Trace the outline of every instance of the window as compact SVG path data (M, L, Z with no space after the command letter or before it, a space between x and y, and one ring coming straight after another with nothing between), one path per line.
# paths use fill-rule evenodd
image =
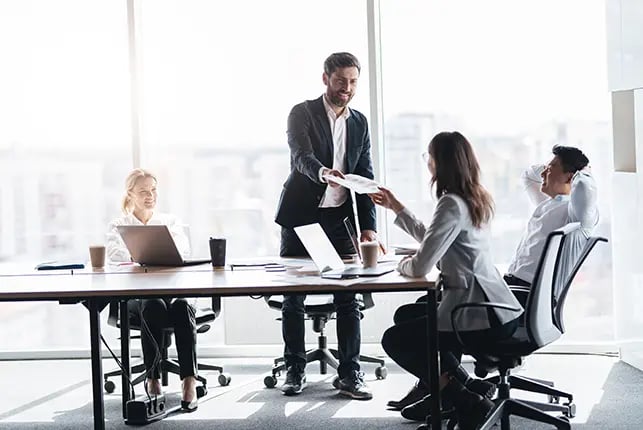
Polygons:
M611 157L610 132L610 108L606 72L604 3L597 0L511 2L507 0L479 2L473 0L399 1L383 0L381 5L386 182L419 217L428 221L435 203L428 186L428 172L420 156L436 132L459 130L472 142L481 164L483 182L495 198L496 213L492 228L494 258L501 264L509 264L532 210L519 182L521 171L532 164L545 163L552 157L551 148L555 143L580 147L589 157L599 190L601 221L595 232L608 237L610 229L610 210L609 206ZM611 258L608 246L597 247L567 299L575 301L566 318L569 340L580 341L612 340ZM390 243L412 242L388 217ZM574 22L574 30L570 32L569 22Z
M107 222L117 204L126 172L131 168L129 113L129 78L126 7L118 2L88 2L81 0L0 2L0 57L4 59L0 72L0 115L2 122L0 132L0 260L32 262L71 258L87 260L88 244L102 240ZM1 303L3 328L0 343L2 349L59 348L86 347L88 327L78 321L87 321L87 316L81 306L62 307L55 304L31 303ZM28 327L30 336L16 337L17 327L21 333ZM74 330L64 330L65 326L73 326Z
M174 213L189 225L194 255L208 255L208 236L226 236L228 258L278 255L280 230L274 217L282 186L290 170L286 131L287 117L294 104L321 96L325 89L322 82L323 62L332 52L349 51L360 59L362 67L358 90L351 106L368 115L368 71L365 2L328 1L323 3L282 0L275 2L240 1L224 3L193 0L154 1L142 3L142 102L143 120L142 165L159 173L160 209ZM255 302L241 298L225 300L226 344L280 342L280 329L263 300ZM256 335L248 336L248 321L240 316L253 314Z

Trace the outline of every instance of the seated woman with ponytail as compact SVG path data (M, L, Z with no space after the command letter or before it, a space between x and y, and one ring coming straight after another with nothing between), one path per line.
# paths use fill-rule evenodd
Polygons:
M196 410L198 406L196 391L197 360L196 353L196 309L185 299L149 298L138 300L129 300L128 305L130 321L139 321L146 326L141 328L141 341L144 361L147 373L145 384L146 392L152 395L158 395L162 393L158 355L164 347L164 328L173 327L182 384L182 410L190 412ZM174 215L160 213L155 210L157 201L157 178L147 170L137 168L130 172L126 179L125 191L122 203L122 216L110 222L107 235L107 256L111 262L131 262L131 257L117 229L118 225L166 225L181 255L185 258L190 253L189 240L182 225Z

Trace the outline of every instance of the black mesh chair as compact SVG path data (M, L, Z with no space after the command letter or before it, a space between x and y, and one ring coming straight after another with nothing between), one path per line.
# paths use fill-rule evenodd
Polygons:
M327 338L325 334L326 323L336 317L335 308L332 295L309 295L304 306L305 318L312 321L314 332L319 333L318 340L318 348L306 351L306 362L320 361L320 374L326 374L328 365L334 369L338 369L338 350L327 348ZM286 368L283 356L275 359L271 375L264 377L264 385L269 388L274 388L277 383L277 378ZM385 379L387 375L385 360L360 354L359 360L363 362L379 364L375 371L376 379ZM372 308L374 304L371 293L356 294L360 312ZM264 298L270 308L281 312L283 301L283 296L265 296Z
M493 381L498 383L498 396L495 402L495 406L478 429L490 429L500 421L502 430L510 430L509 415L516 415L531 420L553 425L559 429L571 429L569 419L576 413L572 395L554 389L547 384L540 384L538 380L521 378L510 374L511 370L521 365L523 358L535 352L558 339L565 331L562 319L563 308L568 291L577 272L597 242L608 240L601 237L589 237L578 255L570 255L568 246L572 241L567 242L571 235L582 234L579 223L571 223L549 234L531 287L526 301L524 322L510 338L480 347L473 348L463 343L464 350L475 359L475 372L478 377L485 377L489 372L498 371L500 375ZM521 400L510 397L510 388L567 396L568 402L562 405ZM509 306L497 303L483 302L479 303L464 303L455 307L452 314L452 322L458 335L455 319L456 313L466 308L475 307L505 309L513 309ZM550 415L545 411L557 411L563 414L557 417ZM455 420L451 419L447 428L454 428Z
M220 313L221 307L221 301L220 297L212 297L211 307L205 308L196 308L196 315L197 335L207 332L210 328L210 323L214 321ZM179 374L179 363L170 358L168 352L171 342L173 332L172 328L167 328L164 333L165 339L165 347L161 352L161 359L160 363L161 375L161 382L163 386L168 386L168 373ZM197 370L219 371L218 381L220 385L225 386L229 385L231 378L228 374L223 373L223 367L197 362ZM111 302L109 307L108 324L115 327L120 327L119 302ZM131 371L133 375L138 375L131 381L134 386L144 381L146 377L146 371L145 364L142 362L132 366ZM117 369L104 374L104 388L107 393L112 393L115 389L115 383L108 378L122 375L122 369ZM207 379L199 374L196 379L201 382L202 386L197 387L197 396L201 397L207 394ZM130 330L141 330L140 318L130 318ZM140 338L140 336L132 336L132 338Z

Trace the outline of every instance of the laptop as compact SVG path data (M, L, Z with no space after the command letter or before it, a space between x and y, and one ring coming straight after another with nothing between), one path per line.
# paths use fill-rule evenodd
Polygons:
M395 264L382 264L372 268L364 268L359 265L352 265L346 266L335 249L324 231L318 223L293 228L319 271L322 278L340 279L344 279L360 277L375 277L391 272L396 268ZM356 235L354 236L355 243L357 243ZM358 245L355 249L359 249Z
M186 266L202 264L210 262L210 259L193 259L185 260L181 255L166 225L122 225L117 227L118 231L122 238L131 256L133 261L142 265L155 266Z

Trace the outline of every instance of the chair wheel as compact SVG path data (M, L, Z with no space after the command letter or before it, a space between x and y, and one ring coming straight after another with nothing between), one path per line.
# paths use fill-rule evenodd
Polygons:
M559 396L552 395L548 395L548 402L552 404L558 404L560 403L560 399Z
M197 398L201 398L208 394L207 386L203 385L201 386L196 387L196 390Z
M561 426L559 423L556 427L560 430L571 430L571 426L569 418L563 415L555 417L557 418L565 423L566 424Z
M386 379L387 375L387 368L384 366L380 366L375 369L375 375L377 379L381 380Z
M277 381L278 382L276 377L272 375L271 375L264 377L264 385L268 388L273 388L277 385Z
M104 383L104 388L106 392L110 394L114 392L115 390L115 383L109 380L106 380Z
M452 418L448 420L447 425L447 430L453 430L457 424L457 420L453 418Z
M222 386L227 386L230 384L231 380L231 376L227 374L223 373L220 373L218 377L218 383Z
M565 404L565 407L566 405L568 409L567 410L563 412L564 416L570 418L574 418L576 415L576 405L573 403Z

